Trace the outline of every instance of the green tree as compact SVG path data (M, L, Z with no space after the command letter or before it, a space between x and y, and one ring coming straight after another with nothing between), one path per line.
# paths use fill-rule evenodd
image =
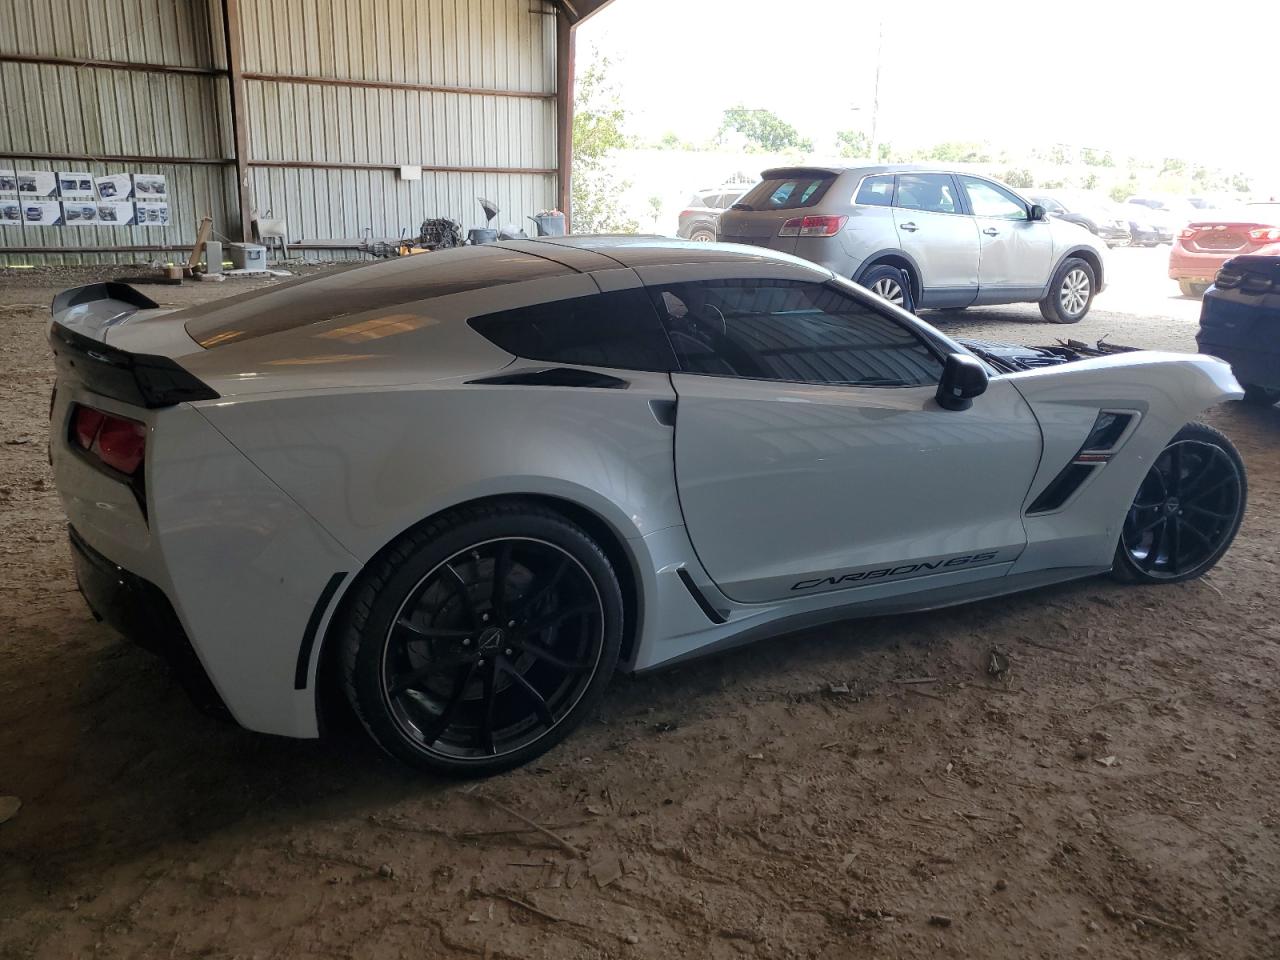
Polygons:
M1099 179L1097 175L1093 173L1090 173L1083 179L1082 184L1083 189L1090 190L1098 189Z
M836 139L839 146L839 156L849 158L870 157L870 138L865 132L858 130L841 130L836 133ZM887 145L881 145L882 154Z
M1136 192L1136 188L1133 181L1127 181L1113 186L1109 193L1111 199L1117 203L1122 203Z
M1253 191L1252 183L1249 177L1240 173L1235 173L1230 176L1229 180L1230 188L1234 191L1240 193L1249 193Z
M948 162L977 163L988 163L992 161L990 153L983 144L975 142L954 142L948 141L937 144L923 152L921 159Z
M749 143L763 151L778 152L789 150L812 151L813 145L809 139L801 137L795 127L784 121L771 111L764 109L752 109L740 104L725 110L718 135L722 138L727 131L734 131L745 137Z
M578 78L575 93L573 125L573 160L571 186L571 208L572 228L579 233L636 233L639 228L638 222L623 215L618 208L619 197L631 184L617 178L612 169L610 157L615 151L631 146L631 140L624 132L625 115L615 87L607 80L608 58L594 60Z
M1022 189L1031 188L1035 186L1034 178L1030 170L1026 168L1012 168L1005 171L1001 178L1006 184L1013 187Z
M1092 166L1113 167L1114 161L1109 151L1099 151L1092 148L1083 148L1081 152L1081 159L1084 164Z

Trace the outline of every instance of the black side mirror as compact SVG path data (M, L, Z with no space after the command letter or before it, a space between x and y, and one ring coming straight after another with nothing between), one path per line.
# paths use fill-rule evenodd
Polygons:
M936 398L939 405L948 410L966 410L972 405L972 398L983 394L987 389L989 380L986 368L979 360L969 354L953 353L947 356L943 373L936 392Z
M1042 221L1048 219L1048 211L1041 205L1037 204L1033 204L1030 209L1029 219L1032 221Z

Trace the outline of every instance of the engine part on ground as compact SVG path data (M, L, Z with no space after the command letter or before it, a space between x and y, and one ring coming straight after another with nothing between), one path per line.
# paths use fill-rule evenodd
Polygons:
M473 228L468 231L467 238L467 243L473 245L493 243L498 240L498 230L490 228Z
M508 223L499 230L499 239L503 240L524 239L528 239L528 234L522 228L517 225L512 223Z

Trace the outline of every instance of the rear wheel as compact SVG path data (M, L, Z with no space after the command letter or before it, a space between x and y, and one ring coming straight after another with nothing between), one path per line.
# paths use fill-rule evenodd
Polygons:
M1280 401L1280 389L1268 388L1253 384L1242 384L1244 392L1243 402L1253 405L1262 406L1271 406Z
M1208 286L1207 284L1194 282L1185 280L1178 280L1180 293L1185 297L1196 299L1202 298Z
M1081 321L1089 310L1096 291L1096 278L1093 268L1084 260L1077 258L1068 258L1056 271L1049 288L1049 294L1039 304L1042 315L1048 321L1061 324L1072 324Z
M879 264L868 269L858 282L875 295L909 312L914 312L914 301L910 276L905 270L888 264Z
M716 239L716 234L714 230L706 226L697 226L690 233L689 239L695 242L714 242Z
M558 514L536 505L512 503L461 508L399 538L363 575L342 623L343 667L347 693L365 728L390 755L433 772L464 776L488 775L529 761L562 740L598 702L615 667L621 643L623 613L619 583L601 548L582 530Z
M1179 582L1201 576L1214 566L1230 546L1242 521L1247 495L1247 483L1243 462L1231 442L1217 430L1195 422L1182 428L1153 462L1127 514L1113 564L1113 574L1121 580L1144 583Z

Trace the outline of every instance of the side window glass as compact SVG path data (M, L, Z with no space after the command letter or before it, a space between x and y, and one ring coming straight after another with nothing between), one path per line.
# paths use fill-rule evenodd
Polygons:
M551 302L471 318L468 322L473 329L502 349L522 358L558 363L665 372L675 369L674 359L654 306L644 291L639 288Z
M878 175L864 178L854 198L854 203L863 205L882 206L890 206L892 202L894 181L893 175Z
M974 216L1018 220L1028 220L1028 212L1024 204L1013 195L992 183L963 175L961 179L968 194Z
M897 178L897 191L895 205L905 209L942 213L956 213L960 210L955 198L953 182L949 175L941 174L900 174Z
M937 383L943 367L939 358L912 329L826 284L783 280L723 280L668 285L656 289L653 297L683 372L751 379L841 385L880 386L917 386Z

